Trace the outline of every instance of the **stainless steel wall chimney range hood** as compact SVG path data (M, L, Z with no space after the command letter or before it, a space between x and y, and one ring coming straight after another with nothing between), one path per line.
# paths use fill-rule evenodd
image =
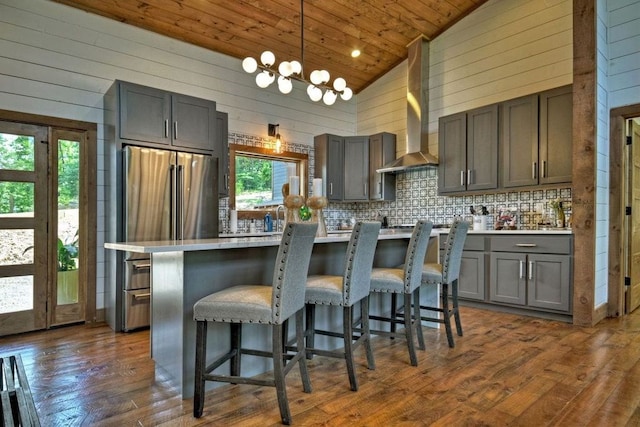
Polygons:
M429 41L421 37L411 43L408 47L407 103L407 153L377 170L378 173L391 172L400 172L412 169L438 165L438 159L428 152L428 105L429 95L428 91L429 69Z

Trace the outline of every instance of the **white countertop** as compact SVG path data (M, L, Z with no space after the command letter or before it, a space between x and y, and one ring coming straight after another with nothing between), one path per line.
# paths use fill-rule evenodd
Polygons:
M105 243L105 248L110 249L142 253L153 253L183 251L196 251L207 250L275 246L281 242L280 233L240 233L232 235L227 234L221 236L234 236L206 239L149 241L141 242L127 242ZM572 235L572 229L560 229L558 230L470 230L469 234L512 235ZM382 229L379 238L380 240L395 239L410 239L412 230L400 229ZM315 243L323 243L344 242L350 240L350 231L341 230L336 232L329 232L327 237L316 238ZM449 233L449 229L433 229L432 236Z

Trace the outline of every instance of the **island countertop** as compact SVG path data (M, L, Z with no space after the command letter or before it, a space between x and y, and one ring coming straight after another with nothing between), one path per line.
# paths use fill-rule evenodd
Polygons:
M156 253L182 251L203 251L215 249L255 248L279 245L281 238L280 233L271 233L263 235L256 234L249 235L239 235L232 237L225 237L205 239L181 240L170 240L135 242L123 242L105 243L104 248L125 251L143 253ZM572 229L553 229L551 230L469 230L469 234L512 235L572 235ZM411 229L384 229L380 231L379 240L400 239L409 239L411 235ZM350 239L350 233L342 231L338 233L329 233L327 237L317 237L314 242L320 244L324 243L345 242ZM431 237L435 237L449 232L448 228L432 229Z

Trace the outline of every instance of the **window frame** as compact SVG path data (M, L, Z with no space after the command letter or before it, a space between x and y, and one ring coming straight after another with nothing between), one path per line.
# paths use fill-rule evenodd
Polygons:
M296 164L297 171L300 178L300 194L307 195L308 175L308 154L285 151L277 153L271 149L260 147L249 146L238 144L229 144L229 209L234 210L236 206L236 169L236 155L256 158L292 162ZM238 210L238 219L261 219L268 212L275 216L275 208L271 209L264 209Z

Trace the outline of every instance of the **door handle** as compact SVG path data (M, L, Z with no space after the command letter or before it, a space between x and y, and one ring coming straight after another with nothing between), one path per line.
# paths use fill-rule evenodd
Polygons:
M470 168L467 172L467 184L472 184L472 171Z
M148 299L151 297L151 293L142 293L140 294L135 294L133 295L134 299L138 300L139 299Z
M332 195L333 195L333 184L331 183L329 183L329 194Z
M528 275L528 279L531 280L533 279L533 265L534 265L533 261L529 261L529 268Z
M537 162L533 162L532 165L532 179L537 179Z
M519 263L519 279L523 279L524 277L524 268L525 266L524 261L521 260Z
M465 172L466 171L462 170L460 172L460 184L461 186L465 186Z
M164 125L164 137L167 138L169 137L169 121L166 119L165 118Z
M367 194L367 185L368 184L364 183L364 196L368 195Z
M545 178L547 177L547 160L543 161L542 173L542 177Z
M174 139L178 139L178 125L176 120L174 123Z
M178 165L177 170L177 215L178 213L177 221L178 219L176 236L179 240L184 238L184 169L183 165Z
M177 229L177 214L178 216L177 208L178 204L177 200L178 196L177 191L177 173L176 166L172 164L169 166L170 180L170 221L170 239L177 239L176 233Z
M149 263L146 263L142 264L133 264L133 269L136 270L150 269L151 268L151 264Z
M225 182L224 186L227 191L229 188L229 181L228 183L229 179L228 174L225 174L224 177L224 182Z

